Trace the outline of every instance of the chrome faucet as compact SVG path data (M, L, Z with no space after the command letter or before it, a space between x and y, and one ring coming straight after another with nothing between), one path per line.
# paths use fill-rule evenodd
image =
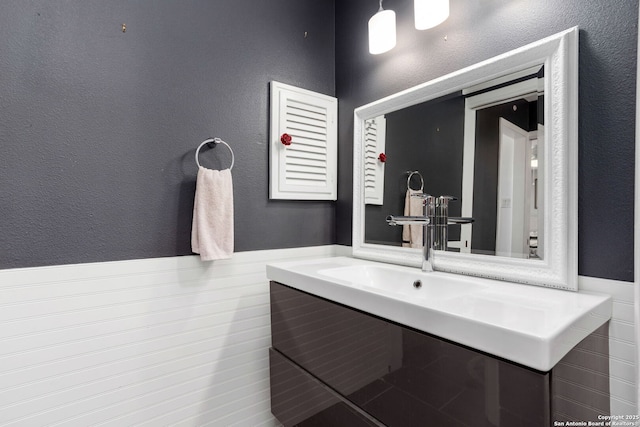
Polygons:
M419 225L423 227L423 252L422 271L428 272L434 270L433 261L435 250L447 250L448 246L448 225L455 224L465 224L473 222L473 218L451 217L448 216L448 206L449 202L457 198L450 196L441 196L437 197L426 194L415 194L411 197L419 197L423 199L423 216L396 216L390 215L385 219L389 225Z

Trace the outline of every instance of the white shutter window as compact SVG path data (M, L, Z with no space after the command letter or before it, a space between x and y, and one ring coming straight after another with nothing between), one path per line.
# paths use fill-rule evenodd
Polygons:
M379 155L385 152L386 120L384 116L379 116L374 118L365 120L364 125L364 138L365 150L364 174L365 204L382 205L384 192L384 169L385 163L379 160Z
M271 87L270 175L270 199L321 200L337 200L337 98L272 81ZM290 145L285 145L280 141L284 133L291 137Z

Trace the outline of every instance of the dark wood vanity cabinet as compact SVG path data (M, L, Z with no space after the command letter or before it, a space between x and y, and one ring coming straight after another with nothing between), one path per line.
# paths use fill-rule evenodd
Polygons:
M538 372L335 303L271 281L272 348L270 352L271 369L272 411L284 426L423 426L508 426L537 427L551 425L551 372Z

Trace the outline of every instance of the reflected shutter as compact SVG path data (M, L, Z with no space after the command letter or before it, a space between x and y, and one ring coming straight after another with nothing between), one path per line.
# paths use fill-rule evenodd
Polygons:
M382 205L384 192L384 171L385 163L379 160L379 154L385 152L386 120L384 116L379 116L375 118L365 120L365 131L364 135L365 153L365 177L364 181L365 197L365 203L368 204Z

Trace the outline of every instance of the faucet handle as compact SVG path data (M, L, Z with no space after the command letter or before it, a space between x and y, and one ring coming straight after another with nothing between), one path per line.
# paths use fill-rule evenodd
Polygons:
M411 197L421 198L422 199L426 199L432 196L430 195L425 193L421 193L422 192L418 193L413 193L412 192Z
M440 206L448 207L449 202L458 200L457 198L453 196L444 195L437 198L437 204Z
M424 193L419 193L417 194L413 194L410 196L419 198L423 200L423 205L428 206L435 206L437 198L428 194Z

